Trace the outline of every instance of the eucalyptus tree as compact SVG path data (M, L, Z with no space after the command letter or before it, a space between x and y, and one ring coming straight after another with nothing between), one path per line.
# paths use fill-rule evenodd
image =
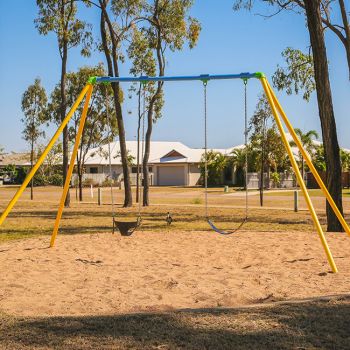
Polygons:
M156 75L156 62L151 48L149 47L147 38L144 31L134 26L132 34L132 39L127 51L129 57L131 61L130 73L135 76L152 76ZM131 85L130 93L136 93L137 97L137 115L138 119L137 128L137 167L136 190L136 202L139 202L139 192L140 157L144 157L142 151L144 147L140 150L141 127L141 123L143 120L142 133L142 143L144 140L144 122L146 110L146 104L149 104L150 97L155 91L155 86L154 82L145 83L140 81L140 83ZM159 113L161 109L162 102L159 98L156 110L156 118L160 117ZM130 96L132 99L132 94Z
M24 124L24 129L22 133L25 141L29 143L30 149L30 157L31 169L34 165L34 161L35 147L37 142L40 137L46 135L42 129L42 125L47 121L46 108L47 102L47 98L45 90L42 86L39 78L37 78L34 83L27 88L22 97L21 106L25 117L21 119ZM34 183L32 178L31 183L31 200L33 200L33 189Z
M264 190L264 174L267 173L267 182L269 188L270 178L270 172L271 168L275 173L279 169L288 170L290 165L287 159L287 155L282 141L281 136L277 130L276 124L269 104L265 96L260 96L254 112L249 122L250 138L251 148L258 151L256 156L257 170L260 170L260 205L263 206L264 198L263 194Z
M331 88L329 78L328 61L324 33L325 27L337 32L338 38L341 33L345 40L342 40L347 53L349 52L350 42L348 18L346 13L344 1L339 1L342 17L343 25L330 23L330 16L334 1L330 0L269 0L267 3L277 8L277 13L283 10L289 10L304 14L306 21L310 39L313 59L313 67L321 127L327 167L326 176L326 185L340 212L343 214L341 174L340 151L334 114ZM327 230L337 232L344 231L336 216L327 201L326 207L327 215ZM233 8L238 9L244 7L251 9L254 3L254 0L237 0ZM349 72L350 72L350 56L347 55Z
M350 12L344 0L315 0L319 4L320 12L320 19L324 30L329 30L335 34L344 47L347 59L349 79L350 79L350 27L349 20ZM265 17L271 17L278 14L283 10L288 10L297 13L306 13L306 6L311 1L301 0L268 0L264 2L273 6L278 10L271 15L262 15ZM234 10L239 10L243 8L250 10L252 9L256 1L252 0L234 0Z
M150 48L153 54L152 63L155 67L155 73L159 76L164 76L166 65L166 59L165 55L167 51L181 51L187 42L190 49L196 45L200 34L201 27L197 19L190 16L189 12L193 4L193 0L153 0L151 1L145 1L143 5L143 12L140 18L142 24L141 31L149 44L145 47L142 45L138 48L141 52L145 50L148 54ZM150 152L152 131L154 122L160 117L163 104L163 82L159 81L154 84L154 91L150 93L147 102L147 128L145 138L145 147L143 161L143 177L144 181L143 198L143 206L149 206L149 173L148 164Z
M93 4L100 9L100 25L101 43L100 47L105 56L107 64L107 71L109 76L119 77L120 68L120 64L124 62L123 46L128 39L132 27L136 24L139 19L144 0L111 0L99 0ZM112 87L119 135L120 150L122 163L125 197L124 195L124 207L132 206L132 196L130 175L127 156L126 139L121 97L123 94L119 82L111 83ZM114 22L111 18L111 14L114 18Z
M67 106L66 81L68 53L71 48L80 47L82 56L89 56L92 44L91 26L84 21L77 18L77 0L36 0L39 11L35 24L40 34L46 35L52 32L56 34L61 62L60 97L59 111L61 122L65 118ZM69 141L68 128L63 129L63 177L65 182L68 167L69 150L68 145ZM69 207L70 199L70 195L68 191L65 205ZM86 0L81 1L88 3Z
M76 160L76 165L79 189L79 201L83 200L82 182L84 167L87 158L88 152L91 148L95 148L112 141L117 134L117 126L114 109L112 88L108 85L102 84L96 84L93 91L88 109L87 116ZM85 85L89 77L94 76L105 76L104 66L100 64L95 67L91 67L87 66L79 68L78 72L71 72L67 73L66 82L67 102L72 105ZM60 85L58 84L52 92L49 108L53 120L59 123L59 115L56 107L60 101ZM69 125L69 135L72 142L76 138L82 112L83 104L81 104L75 112Z
M301 129L297 128L293 129L298 136L304 149L308 152L311 158L312 158L312 154L317 147L317 146L314 142L315 139L318 139L318 134L315 130L311 130L305 133L303 133ZM305 181L305 161L300 151L299 152L299 158L301 165L301 171L303 180ZM296 146L295 142L291 140L290 144L293 146Z

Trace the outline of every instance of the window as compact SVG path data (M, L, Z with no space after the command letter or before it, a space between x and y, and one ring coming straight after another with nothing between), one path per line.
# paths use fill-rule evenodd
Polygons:
M90 174L97 174L98 172L98 167L90 167Z
M135 166L131 168L132 173L135 173L136 175L137 171L137 166ZM153 169L152 167L148 167L150 168L148 169L149 173L153 173ZM142 168L141 165L139 168L139 172L142 173Z

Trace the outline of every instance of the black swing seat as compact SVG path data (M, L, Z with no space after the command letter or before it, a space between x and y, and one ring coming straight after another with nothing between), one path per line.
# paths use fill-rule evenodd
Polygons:
M122 236L131 236L136 229L141 225L141 221L142 221L141 217L139 217L138 216L137 221L131 221L127 222L123 221L118 221L114 219L113 220L113 233L115 230L115 228L117 228Z
M226 230L221 230L215 226L215 224L208 218L207 217L207 221L211 228L216 232L222 235L228 235L236 233L247 221L247 218L246 218L242 221L238 227L232 230L224 231Z

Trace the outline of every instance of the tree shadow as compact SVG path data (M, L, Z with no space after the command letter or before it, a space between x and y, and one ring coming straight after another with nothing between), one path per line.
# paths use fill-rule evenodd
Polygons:
M315 348L322 349L349 349L350 339L350 296L340 299L275 305L253 308L191 310L160 313L96 316L24 318L15 318L0 315L0 347L18 349L56 348L61 349L206 349L307 349Z

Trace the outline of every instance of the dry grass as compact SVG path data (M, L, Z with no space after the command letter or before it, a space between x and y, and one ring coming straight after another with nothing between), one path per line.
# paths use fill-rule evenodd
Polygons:
M147 208L142 208L143 225L141 229L158 231L163 230L186 230L190 231L210 229L204 219L204 206L203 190L199 188L151 188L151 206ZM54 187L36 188L34 201L30 201L28 191L26 191L0 229L0 241L51 234L52 229L56 214L60 195L60 189ZM273 196L266 196L265 208L258 207L259 199L257 195L249 196L249 220L242 230L277 231L293 230L298 231L313 231L313 225L308 212L304 210L302 200L300 205L302 210L297 213L292 212L293 204L288 192ZM97 206L96 189L94 198L90 198L90 190L86 189L84 195L85 201L81 203L76 201L74 190L71 194L72 198L71 207L64 210L60 231L61 234L89 233L107 232L111 230L111 203L109 190L104 188L102 206ZM210 216L223 230L237 227L244 216L244 192L240 196L236 194L224 194L222 189L212 189L209 196L210 210ZM133 220L137 214L137 205L127 209L121 207L122 191L115 189L117 215L125 220ZM0 191L0 210L4 208L16 189L3 187ZM323 207L323 202L316 200L315 205L318 209L321 223L325 225L325 213ZM170 227L166 226L165 218L168 211L172 214L174 221ZM345 201L345 208L350 207L350 201Z
M349 349L350 339L350 298L344 297L327 300L232 309L191 310L167 313L151 314L140 314L75 317L20 318L0 315L0 349L7 349L132 349L322 349Z

